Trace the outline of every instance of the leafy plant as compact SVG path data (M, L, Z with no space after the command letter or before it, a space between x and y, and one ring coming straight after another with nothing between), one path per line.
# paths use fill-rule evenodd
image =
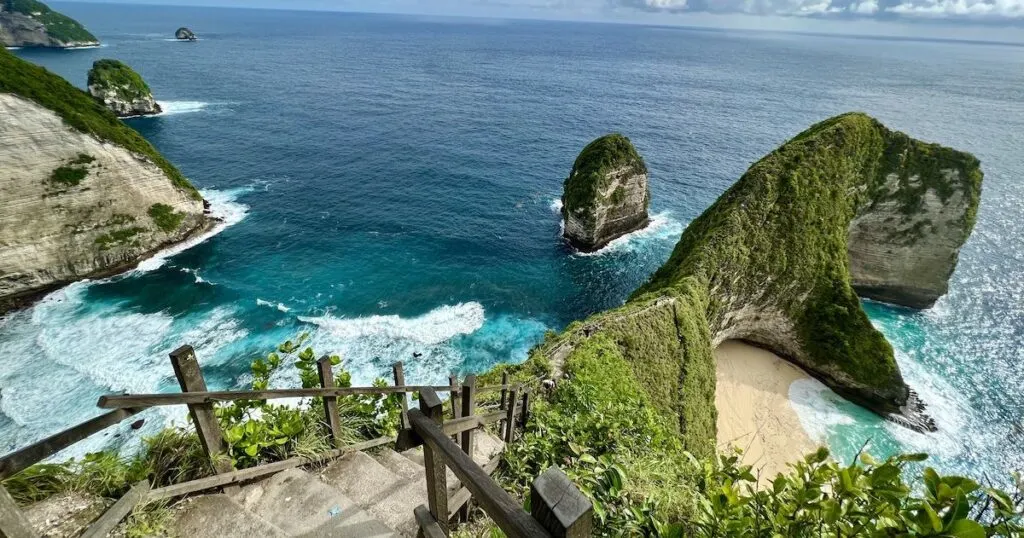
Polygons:
M173 232L179 228L185 216L185 212L175 212L172 206L161 203L156 203L149 208L147 213L157 226L165 232L169 233Z

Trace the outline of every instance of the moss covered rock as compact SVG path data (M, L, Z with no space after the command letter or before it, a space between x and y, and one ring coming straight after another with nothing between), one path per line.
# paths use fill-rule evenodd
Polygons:
M99 40L75 20L51 9L45 4L36 0L0 0L0 44L7 47L36 47L69 48L95 46L99 45Z
M111 59L102 59L95 62L89 72L87 84L90 94L101 101L119 117L129 117L158 114L163 110L153 97L151 89L141 76L127 65L117 60Z
M564 236L576 249L587 252L598 250L616 238L644 227L649 223L648 208L650 199L646 166L629 139L619 134L609 134L595 140L586 146L576 160L569 176L565 181L562 202L562 212L565 224Z
M616 342L656 406L675 421L688 449L709 455L714 447L716 423L714 347L728 339L741 339L766 348L795 363L849 399L917 430L935 428L903 378L889 344L866 317L854 288L856 279L867 279L864 269L851 275L851 268L879 268L879 262L857 258L867 244L882 245L876 234L864 240L865 219L890 223L888 240L894 257L927 250L920 260L947 260L943 273L951 271L959 248L971 231L980 197L982 175L978 160L969 154L912 139L863 114L849 113L818 123L757 162L684 232L671 257L623 306L574 324L538 350L557 366L578 353L589 353L596 337ZM914 271L891 271L881 289L919 288ZM932 218L929 229L913 224L926 217Z

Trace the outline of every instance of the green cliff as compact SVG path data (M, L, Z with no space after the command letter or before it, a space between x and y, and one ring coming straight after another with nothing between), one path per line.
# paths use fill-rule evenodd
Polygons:
M42 47L65 48L99 45L98 39L75 20L51 9L45 4L36 0L0 0L0 41L4 46L19 47Z
M669 260L623 306L572 325L537 351L558 367L580 354L591 355L611 342L664 417L669 417L689 450L699 454L712 454L716 429L714 348L725 340L740 339L762 346L797 364L851 400L916 429L934 428L904 381L887 340L870 323L855 292L851 272L851 238L858 220L882 211L890 229L890 244L934 250L933 254L954 264L960 247L971 231L980 197L982 173L974 156L911 139L862 114L850 113L818 123L757 162L705 212L687 227ZM922 211L945 211L945 221L924 231L912 224ZM916 288L916 283L898 280L880 286ZM956 202L950 210L941 202ZM896 277L913 279L913 272Z
M100 100L116 114L120 117L128 117L161 113L161 108L154 98L151 89L142 77L126 64L114 59L101 59L94 63L88 74L87 84L90 94Z

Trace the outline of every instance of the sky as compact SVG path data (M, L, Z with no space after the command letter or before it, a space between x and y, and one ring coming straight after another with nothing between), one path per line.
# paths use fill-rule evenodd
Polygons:
M974 39L984 41L1024 42L1024 0L283 0L62 0L148 4L300 9L452 16L524 18L696 26L725 28L900 36L920 38Z

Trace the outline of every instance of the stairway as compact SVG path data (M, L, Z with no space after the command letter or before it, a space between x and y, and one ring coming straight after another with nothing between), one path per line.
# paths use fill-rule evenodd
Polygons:
M290 469L244 486L232 494L219 493L194 497L180 504L172 525L178 535L189 538L211 536L228 538L339 537L349 538L415 536L418 528L413 515L414 508L428 501L422 447L401 453L385 448L372 453L354 452L333 461L318 472L296 469ZM489 433L479 430L475 434L474 461L482 465L503 449L503 442ZM461 486L449 469L447 481L450 496Z

